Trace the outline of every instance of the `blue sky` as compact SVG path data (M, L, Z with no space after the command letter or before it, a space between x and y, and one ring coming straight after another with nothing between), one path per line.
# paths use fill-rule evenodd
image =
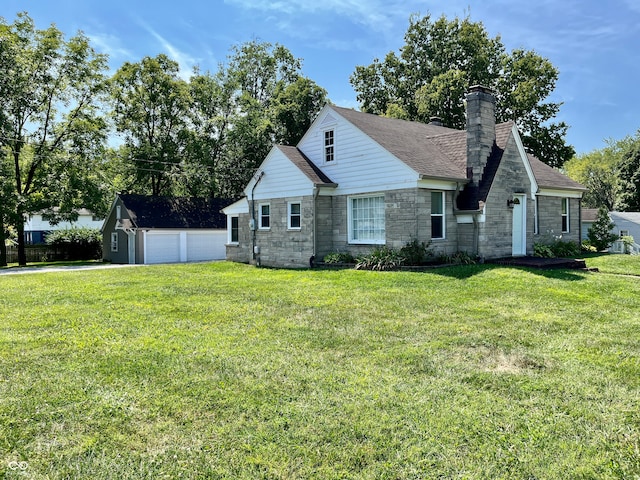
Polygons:
M138 62L142 57L166 53L180 63L186 76L196 64L203 70L216 70L219 62L224 62L232 46L254 39L284 45L303 61L303 73L326 89L335 105L357 107L356 95L349 82L349 77L357 65L368 65L375 58L400 49L411 13L464 17L468 13L473 21L482 21L491 36L500 35L507 49L521 48L530 49L547 58L560 70L560 77L551 100L565 102L558 118L571 126L567 139L580 154L604 147L607 138L616 140L635 133L640 127L640 0L538 0L534 2L519 0L184 0L178 1L124 0L1 0L0 15L12 23L18 11L27 11L41 29L54 22L68 37L80 30L90 37L95 48L110 55L110 65L115 70L125 61Z

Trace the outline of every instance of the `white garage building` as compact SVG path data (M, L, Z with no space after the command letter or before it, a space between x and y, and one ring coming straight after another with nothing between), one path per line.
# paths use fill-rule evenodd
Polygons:
M226 217L220 210L233 202L225 199L159 197L129 194L119 194L114 201L111 210L102 227L103 241L103 259L115 263L142 263L146 264L188 262L224 259L226 255L227 232Z

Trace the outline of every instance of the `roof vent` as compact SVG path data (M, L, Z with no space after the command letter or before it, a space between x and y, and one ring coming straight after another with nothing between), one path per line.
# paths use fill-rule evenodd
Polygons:
M430 120L429 124L432 125L439 126L443 126L443 121L441 117L436 116L432 116L431 118L430 116Z

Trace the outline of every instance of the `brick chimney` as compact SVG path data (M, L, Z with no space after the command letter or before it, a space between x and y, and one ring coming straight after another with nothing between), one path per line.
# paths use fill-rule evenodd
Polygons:
M479 183L496 139L495 126L495 96L489 88L477 85L472 87L466 96L466 104L467 156L467 175L475 186Z

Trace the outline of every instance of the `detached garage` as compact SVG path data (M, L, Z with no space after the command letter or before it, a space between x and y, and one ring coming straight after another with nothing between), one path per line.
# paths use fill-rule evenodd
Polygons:
M220 210L233 202L223 199L183 198L157 197L128 194L119 194L114 201L110 212L102 227L103 241L103 259L115 263L142 263L146 264L188 262L224 259L226 255L227 232L226 217Z

